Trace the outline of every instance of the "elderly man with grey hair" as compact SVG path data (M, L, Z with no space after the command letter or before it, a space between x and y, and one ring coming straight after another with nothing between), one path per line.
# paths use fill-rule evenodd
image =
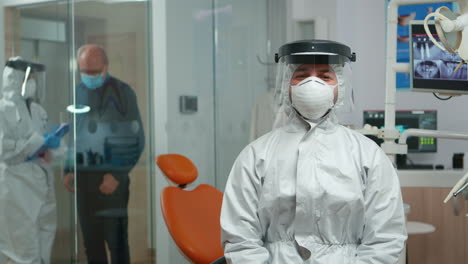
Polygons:
M74 148L70 147L69 160L77 160L72 164L67 164L65 171L64 186L71 192L77 191L79 221L81 226L88 263L130 263L130 257L128 241L128 224L129 172L136 164L143 150L145 140L142 123L135 94L131 87L108 73L109 61L104 49L97 45L89 44L78 48L78 63L81 81L76 88L76 105L88 106L90 110L86 113L76 114L76 143ZM107 260L105 244L109 247L111 261Z

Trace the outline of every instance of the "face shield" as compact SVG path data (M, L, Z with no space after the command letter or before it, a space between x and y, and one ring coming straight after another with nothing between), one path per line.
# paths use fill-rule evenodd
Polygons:
M21 73L19 76L21 76L19 82L20 85L19 90L21 96L26 99L31 99L35 101L40 102L45 99L45 84L46 80L45 69L46 69L45 65L24 60L16 58L8 60L5 66L15 70Z
M351 80L351 71L350 62L355 61L356 57L355 53L351 53L350 47L337 42L324 40L303 40L286 44L280 47L279 52L275 55L275 60L278 64L275 95L276 103L280 105L280 114L288 116L293 109L298 110L299 105L306 103L301 97L309 96L311 100L323 100L322 96L328 97L329 103L325 107L322 102L318 102L322 108L327 107L331 110L346 111L351 111L353 106ZM329 88L328 91L312 91L304 88L313 83ZM299 90L291 91L300 88L305 90L299 93Z

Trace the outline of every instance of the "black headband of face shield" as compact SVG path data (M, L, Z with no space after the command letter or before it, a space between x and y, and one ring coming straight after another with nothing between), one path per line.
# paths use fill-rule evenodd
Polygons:
M351 49L347 46L338 42L326 40L301 40L288 43L280 47L279 52L275 54L275 62L279 62L281 58L285 59L287 63L293 63L330 64L342 64L351 61L356 61L356 53L351 53Z
M307 55L288 55L284 56L279 60L283 61L283 60L288 64L326 64L330 65L331 64L335 64L344 65L345 63L351 61L346 57L338 55L315 55L309 54Z
M5 66L8 67L21 71L26 72L28 67L30 67L30 69L31 73L40 72L44 72L46 69L45 65L31 62L22 60L11 60L7 61Z

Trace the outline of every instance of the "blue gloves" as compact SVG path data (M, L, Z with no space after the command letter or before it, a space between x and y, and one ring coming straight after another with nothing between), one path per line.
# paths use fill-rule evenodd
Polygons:
M46 133L45 135L44 133L45 140L44 145L51 149L55 149L59 147L60 145L60 143L61 137L56 135L53 133Z

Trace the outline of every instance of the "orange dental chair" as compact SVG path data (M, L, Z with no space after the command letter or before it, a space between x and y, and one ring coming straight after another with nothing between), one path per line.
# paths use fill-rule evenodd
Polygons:
M201 184L192 190L183 190L186 186L196 180L198 173L196 166L186 157L178 154L165 154L157 156L156 161L158 166L165 175L171 182L176 183L178 187L173 186L165 187L161 194L161 208L165 222L171 236L181 251L191 262L199 264L219 264L226 263L223 250L221 246L221 236L220 217L223 194L218 190L212 186L205 184Z

